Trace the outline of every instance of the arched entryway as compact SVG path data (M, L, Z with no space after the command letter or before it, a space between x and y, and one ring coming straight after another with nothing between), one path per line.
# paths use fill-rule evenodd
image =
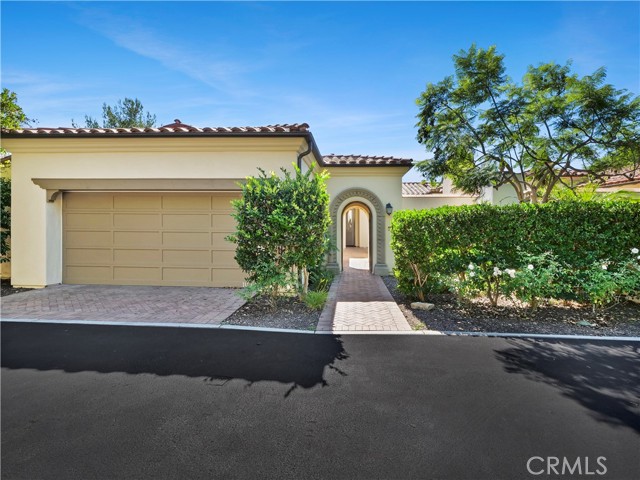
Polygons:
M371 213L368 206L361 202L352 202L345 207L342 214L342 266L343 270L349 268L359 270L364 270L371 271L371 250L370 246L371 232Z
M342 192L331 200L330 209L331 222L330 233L334 247L329 254L327 265L332 271L339 272L343 269L344 238L343 233L343 215L348 208L359 205L369 214L369 225L368 251L369 265L369 272L387 274L388 270L385 259L385 243L386 239L385 230L385 212L383 204L373 192L362 188L352 188Z

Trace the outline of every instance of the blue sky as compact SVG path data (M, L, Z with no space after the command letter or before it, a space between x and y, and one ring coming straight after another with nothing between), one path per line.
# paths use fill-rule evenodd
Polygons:
M322 153L391 155L421 160L428 155L415 139L416 107L415 100L428 82L435 82L452 73L451 56L474 42L481 47L495 45L506 56L507 74L519 80L529 64L572 59L574 71L582 75L606 65L610 84L640 94L640 3L636 2L352 2L237 2L2 2L1 85L16 92L27 115L38 120L38 126L70 126L72 118L80 122L86 113L100 118L103 101L111 104L126 96L139 98L147 110L157 115L159 125L171 123L175 117L195 126L236 126L308 122Z

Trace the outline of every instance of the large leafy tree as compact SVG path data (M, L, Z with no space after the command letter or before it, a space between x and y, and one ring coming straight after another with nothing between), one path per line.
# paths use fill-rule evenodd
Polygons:
M548 201L554 186L563 184L572 189L571 176L581 172L597 182L613 172L631 174L640 164L640 98L605 83L606 71L602 67L590 75L582 77L571 73L571 64L561 65L551 63L530 66L521 83L514 82L505 73L504 58L493 46L486 50L474 46L453 56L455 74L435 84L429 83L417 102L420 109L417 140L433 153L433 157L418 163L417 168L428 178L447 176L453 180L454 187L467 193L477 193L484 187L511 184L520 200L535 203Z
M124 98L124 100L118 100L115 105L111 106L104 103L103 105L102 124L96 119L85 114L85 128L127 128L138 127L143 128L150 127L154 127L156 123L156 116L144 111L144 107L139 99ZM72 125L77 128L80 126L72 120Z

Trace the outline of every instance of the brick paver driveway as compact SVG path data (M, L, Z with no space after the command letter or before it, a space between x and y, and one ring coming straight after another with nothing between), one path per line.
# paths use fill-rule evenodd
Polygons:
M55 285L42 289L25 292L8 296L2 298L2 319L63 320L81 320L103 322L183 323L211 324L218 325L245 303L235 289L195 287L108 286L100 285Z

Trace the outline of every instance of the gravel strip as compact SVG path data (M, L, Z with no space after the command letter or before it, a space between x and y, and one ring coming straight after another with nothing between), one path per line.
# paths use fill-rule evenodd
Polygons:
M252 299L225 320L222 324L274 328L280 328L304 330L315 330L322 310L311 310L301 301L296 297L280 297L275 308L271 307L263 296Z
M508 301L502 301L498 307L493 307L483 300L460 303L454 294L437 294L429 295L426 301L435 305L434 309L427 311L410 309L411 300L396 289L397 281L393 276L385 276L383 280L412 328L439 331L458 331L504 333L522 333L609 336L640 336L640 305L628 302L618 304L593 314L591 306L569 305L547 305L539 307L536 313ZM582 320L588 322L592 326L578 325Z

